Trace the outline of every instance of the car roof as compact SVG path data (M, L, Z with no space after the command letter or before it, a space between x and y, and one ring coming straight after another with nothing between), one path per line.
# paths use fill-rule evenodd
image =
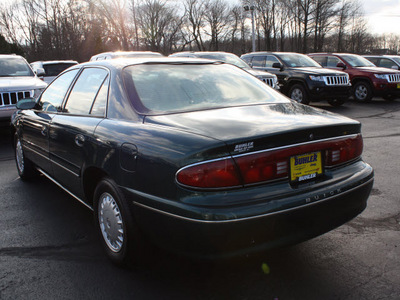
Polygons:
M52 60L50 61L36 61L31 63L31 64L36 63L40 63L44 65L49 64L56 64L69 63L78 64L78 62L73 60Z
M183 51L181 52L176 52L170 55L171 56L177 56L181 54L183 55L188 54L200 55L203 54L223 54L236 55L236 54L228 52L222 51Z
M362 55L365 57L382 57L387 58L400 57L399 55Z
M160 56L160 57L164 56L162 54L158 52L146 51L110 51L108 52L104 52L94 55L90 58L91 61L100 58L107 56L109 56L115 58L122 56L134 56L136 55L141 56L145 56L147 55L152 57L156 56Z
M24 57L19 55L13 54L0 54L0 58L16 58L16 57L25 59Z
M217 63L220 64L222 63L215 60L204 59L200 58L174 57L169 57L162 56L158 57L128 58L125 57L107 60L98 60L86 62L79 65L80 66L103 66L116 69L121 69L127 66L133 65L150 64L213 64Z
M248 55L264 55L268 54L272 55L289 54L298 54L303 55L305 54L294 52L278 52L262 51L255 51L257 52L252 52L244 54L243 56Z
M335 56L350 55L361 56L361 55L353 53L343 53L327 52L322 52L320 53L310 53L307 55L335 55Z

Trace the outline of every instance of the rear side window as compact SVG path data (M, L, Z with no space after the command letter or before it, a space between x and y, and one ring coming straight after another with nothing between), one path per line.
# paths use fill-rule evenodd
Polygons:
M93 102L99 91L104 81L108 74L106 70L98 68L87 68L83 70L72 89L67 101L64 112L72 114L84 115L89 114L92 107Z
M384 58L383 57L380 61L379 67L380 65L380 67L389 68L396 68L397 70L397 65L392 61L388 59Z
M97 95L94 103L90 113L91 115L100 116L105 116L107 101L108 96L109 76L107 76L107 77L104 81Z
M338 64L338 63L342 63L342 61L338 58L334 56L331 56L327 57L327 65L325 65L329 68L336 68Z
M266 61L265 66L268 68L272 68L273 64L276 63L280 63L280 62L276 57L272 56L269 55L269 57L268 55Z
M327 60L326 56L313 56L312 58L318 63L322 66L325 67L327 67Z
M254 56L252 60L252 66L255 67L265 67L265 56Z
M55 112L60 111L62 103L70 85L79 70L77 69L66 72L63 74L50 84L46 90L43 93L39 101L40 105L44 111Z
M380 59L376 58L368 57L366 58L374 64L378 66L378 60Z

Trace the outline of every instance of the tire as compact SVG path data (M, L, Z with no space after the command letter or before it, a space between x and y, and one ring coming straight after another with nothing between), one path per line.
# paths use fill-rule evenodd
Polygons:
M342 98L338 98L336 99L329 99L328 102L331 106L338 107L344 104L346 100L347 99Z
M306 91L304 87L300 84L294 84L290 89L288 95L291 99L299 103L307 105L310 101Z
M357 101L363 102L367 102L371 101L372 97L372 91L371 87L368 82L363 81L359 81L354 85L353 92L354 99Z
M103 246L107 255L114 264L121 266L128 266L132 263L136 263L139 259L138 255L143 243L130 211L127 201L113 180L106 178L99 182L94 193L94 214L96 226Z
M14 141L14 146L15 158L17 169L19 176L22 180L28 180L38 175L38 173L36 169L34 164L29 160L26 158L24 153L21 140L17 134L15 134Z

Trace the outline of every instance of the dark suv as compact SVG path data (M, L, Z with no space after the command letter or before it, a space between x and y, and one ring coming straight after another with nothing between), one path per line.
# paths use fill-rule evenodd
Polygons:
M314 53L308 55L323 66L330 69L341 70L349 74L353 89L353 96L355 100L362 101L370 101L373 96L380 96L387 100L392 100L400 96L400 71L378 67L365 58L359 55L343 53Z
M253 52L241 56L241 58L249 64L255 69L264 70L277 75L282 92L292 99L303 104L307 104L311 101L316 101L327 100L330 105L337 106L341 105L346 101L350 94L351 85L347 74L340 71L333 71L322 68L320 65L305 55L296 53L280 52Z

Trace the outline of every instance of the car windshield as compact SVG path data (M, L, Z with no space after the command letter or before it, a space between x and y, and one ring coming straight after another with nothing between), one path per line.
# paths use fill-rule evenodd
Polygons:
M305 55L301 54L295 54L289 53L291 54L279 54L280 59L288 66L291 67L316 67L323 68L318 63L309 57Z
M201 58L211 59L231 64L243 69L248 68L250 68L250 66L240 58L233 54L215 53L210 53L212 54L206 53L208 54L197 54L198 57Z
M30 76L34 76L34 73L26 62L26 61L21 58L17 57L8 57L6 58L0 58L0 77L11 77Z
M214 63L212 64L151 64L135 65L126 67L123 72L124 79L128 93L136 109L142 113L160 114L166 112L172 112L202 110L223 107L272 103L285 103L291 101L278 93L274 91L258 79L231 65Z
M349 64L353 67L376 67L375 65L365 58L361 56L357 55L342 55L341 58L343 58Z

